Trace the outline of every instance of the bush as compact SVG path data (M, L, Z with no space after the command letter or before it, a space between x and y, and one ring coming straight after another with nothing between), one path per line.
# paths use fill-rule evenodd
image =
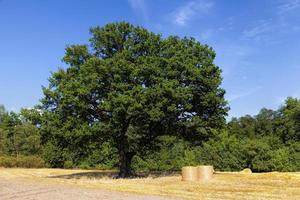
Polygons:
M73 162L71 161L65 161L64 164L64 169L69 169L73 168Z
M292 144L289 147L289 159L292 167L291 171L300 171L300 142L296 142Z
M270 154L271 159L267 162L269 167L269 171L285 171L285 172L289 171L293 171L292 165L290 161L290 158L289 151L288 147L284 147L279 149L271 151L270 150L271 156Z
M50 142L46 143L43 150L43 158L50 167L56 168L60 168L64 167L64 160L62 150L57 147L57 145Z
M254 172L266 172L271 171L271 170L268 164L272 154L271 152L272 150L270 144L263 138L259 139L244 139L240 141L241 145L240 151L242 152L242 156L241 160L244 160L245 164L245 167L249 168Z
M100 169L105 170L110 170L116 168L118 165L118 158L117 149L116 149L108 142L104 142L103 144L97 147L97 149L93 149L90 154L84 160L79 163L78 167L82 168L83 167L87 167Z
M35 156L20 156L16 157L10 156L1 156L0 159L0 167L13 168L41 168L46 167L44 160L42 158Z
M299 171L300 167L300 144L296 142L288 146L282 144L278 138L266 136L259 138L239 138L234 135L230 135L226 131L214 138L203 144L199 158L200 163L211 164L218 170L227 171L239 171L245 168L250 168L254 172L286 171Z
M223 132L215 138L210 140L204 144L199 155L199 162L208 165L213 165L217 170L230 171L239 171L247 167L245 160L243 157L242 149L242 145L240 141L236 136L230 135L226 132Z
M159 138L158 145L158 150L153 152L148 152L147 155L138 155L134 157L133 162L133 166L134 170L147 172L148 171L176 171L180 170L184 166L191 165L195 165L199 164L198 156L199 150L191 145L189 142L184 141L172 136L164 136Z

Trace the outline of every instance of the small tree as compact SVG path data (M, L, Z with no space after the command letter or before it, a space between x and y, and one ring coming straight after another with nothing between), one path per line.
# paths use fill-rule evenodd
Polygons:
M213 63L215 56L214 51L206 45L202 45L193 38L181 38L174 36L164 38L145 29L123 22L109 24L91 29L91 48L85 45L74 45L66 48L66 54L63 61L70 66L65 70L61 69L51 75L49 87L43 89L45 97L41 100L47 121L42 124L44 131L44 142L53 140L54 136L58 139L61 146L69 145L74 142L83 141L82 145L89 145L89 137L94 137L93 130L97 130L98 140L103 141L110 141L118 151L119 157L120 177L132 176L131 163L133 156L152 146L158 136L172 134L200 142L207 139L213 129L223 126L225 122L224 116L227 112L227 105L224 99L224 90L220 88L221 80L221 70Z
M22 155L36 155L40 153L40 136L38 128L29 121L27 121L25 117L22 113L7 112L3 111L5 112L0 113L0 154L4 154L17 156Z

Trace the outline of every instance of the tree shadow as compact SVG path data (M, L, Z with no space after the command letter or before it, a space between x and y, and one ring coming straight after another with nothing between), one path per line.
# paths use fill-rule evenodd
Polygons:
M118 179L118 172L110 171L91 171L89 172L82 172L69 174L57 175L49 176L46 178L51 178L70 179L83 179L81 178L90 179L101 179L105 178L114 179ZM135 175L136 176L128 177L129 179L138 178L158 178L170 176L174 176L179 175L179 172L140 172Z
M156 178L167 177L180 175L180 172L176 171L153 171L149 172L143 172L137 173L144 178Z
M92 179L111 178L113 178L117 177L118 173L117 172L103 171L93 171L89 172L84 172L61 175L49 176L46 178L53 178L70 179L79 179L83 178Z

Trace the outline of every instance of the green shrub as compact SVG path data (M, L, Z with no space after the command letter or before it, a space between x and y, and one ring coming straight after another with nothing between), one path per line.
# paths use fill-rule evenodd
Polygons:
M292 165L290 161L289 149L286 147L285 147L272 151L270 151L271 155L270 156L271 158L268 163L269 165L270 171L285 171L285 172L289 171L293 171Z
M83 163L79 165L78 164L77 168L82 169L93 169L91 166L85 163Z
M69 169L73 168L74 165L72 161L65 161L64 164L64 169Z
M13 167L17 167L17 166L16 158L15 157L11 157L1 156L0 159L0 166L3 167L9 168Z
M164 136L159 138L158 144L158 148L153 152L149 152L145 155L138 155L134 157L133 162L133 168L137 171L142 171L146 172L151 171L176 171L180 170L184 166L191 165L195 165L199 164L198 156L199 152L198 148L194 147L188 142L184 141L172 136Z
M42 158L35 156L20 156L16 157L10 156L1 156L0 159L0 167L11 168L41 168L46 167L44 160Z
M62 150L57 147L58 145L54 143L48 142L49 143L45 144L43 151L43 158L47 164L51 167L56 168L60 168L64 167L64 161L63 154Z
M88 166L92 168L95 168L104 170L108 170L116 168L118 165L118 158L117 149L116 149L108 142L104 142L103 144L97 147L97 149L93 149L90 154L84 160L80 162L79 166L81 168L80 166L84 166L85 168Z
M213 165L217 170L228 171L238 171L247 167L245 160L243 157L242 149L242 145L238 138L232 135L229 135L226 131L223 132L215 138L210 140L204 144L199 155L198 156L199 162L208 165Z
M290 164L292 167L291 171L300 171L300 142L296 142L294 143L289 146L289 158Z

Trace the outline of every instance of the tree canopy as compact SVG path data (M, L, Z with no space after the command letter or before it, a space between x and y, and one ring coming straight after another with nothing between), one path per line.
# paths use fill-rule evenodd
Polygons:
M95 27L90 30L91 34L90 45L72 45L66 48L66 52L63 61L69 66L65 69L60 69L49 78L49 86L44 88L44 97L41 102L45 118L42 124L42 141L48 144L49 148L53 145L63 149L70 149L69 154L76 154L93 142L108 142L117 150L121 177L132 176L131 161L134 155L143 153L147 149L153 147L157 137L163 135L174 135L198 143L208 140L213 131L224 126L228 108L224 96L225 92L220 86L222 80L220 68L214 64L215 53L210 47L201 44L193 38L180 38L176 36L171 36L164 38L141 27L122 22L108 24L102 27Z

